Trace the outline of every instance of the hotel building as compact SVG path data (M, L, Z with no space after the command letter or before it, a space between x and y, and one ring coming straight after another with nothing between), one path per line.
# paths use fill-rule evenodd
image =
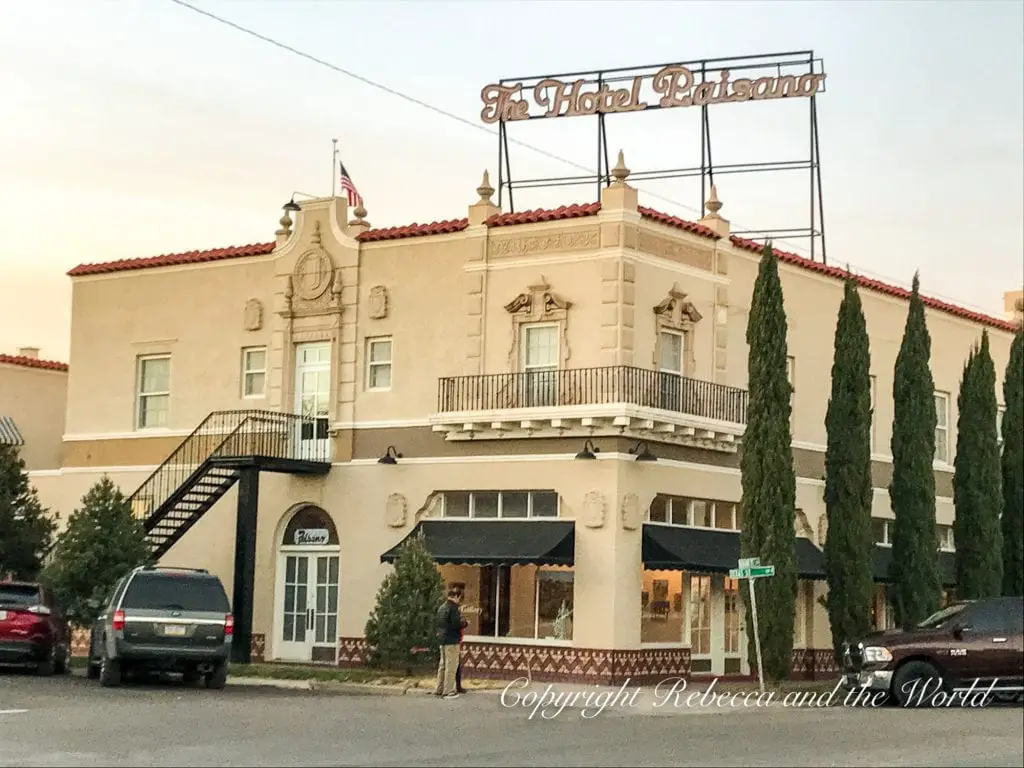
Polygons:
M599 203L513 213L499 211L486 175L465 218L379 230L341 197L287 206L274 242L81 266L71 270L73 304L67 414L60 470L32 475L46 503L66 514L101 476L109 475L131 498L162 563L211 569L234 594L239 658L361 664L364 626L398 543L421 530L445 580L466 586L466 674L605 682L683 674L748 675L741 585L727 576L739 553L740 450L746 414L747 356L745 330L761 246L733 235L715 196L698 223L640 206L621 159ZM843 291L843 271L782 252L780 266L788 317L799 575L794 674L830 669L831 646L822 569L824 444L835 319ZM950 566L956 394L965 358L986 327L1001 380L1012 335L1012 323L927 299L938 422L936 459L938 546ZM878 625L887 622L884 596L891 511L888 498L892 375L907 313L907 290L861 278L863 304L871 337Z

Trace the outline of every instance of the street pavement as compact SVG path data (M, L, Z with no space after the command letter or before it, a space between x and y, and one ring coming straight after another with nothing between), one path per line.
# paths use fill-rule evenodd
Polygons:
M803 707L700 704L685 698L705 685L671 697L653 689L626 689L612 702L616 689L607 689L604 700L577 700L562 708L554 693L587 693L586 687L550 688L542 684L494 692L478 691L448 702L418 691L399 696L344 695L302 690L232 685L219 692L174 682L129 684L119 689L105 689L81 676L46 678L0 670L0 766L102 766L117 765L186 766L616 766L935 766L1020 766L1024 761L1024 719L1019 706L996 706L980 709L954 708L929 711L863 707ZM545 707L534 710L548 691Z

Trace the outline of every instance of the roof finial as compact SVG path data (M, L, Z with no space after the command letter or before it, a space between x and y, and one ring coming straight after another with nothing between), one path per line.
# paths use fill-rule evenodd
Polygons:
M709 197L705 204L705 207L711 216L717 215L723 206L723 205L719 200L717 194L717 188L715 184L712 184Z
M495 190L491 185L489 179L489 171L485 169L483 173L481 184L476 190L480 197L479 203L491 204L491 198Z
M626 179L630 174L630 169L625 165L623 152L620 148L618 155L616 166L612 169L611 174L617 185L623 185Z
M368 225L365 219L367 212L363 204L363 200L360 196L353 212L355 217L356 218L349 222L350 225Z

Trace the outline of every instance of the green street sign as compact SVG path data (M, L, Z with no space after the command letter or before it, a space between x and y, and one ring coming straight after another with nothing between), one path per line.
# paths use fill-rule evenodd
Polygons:
M729 577L735 579L741 579L748 578L749 574L749 569L745 568L737 568L729 570Z
M749 578L758 578L774 576L775 572L774 566L761 566L748 569Z
M745 569L753 567L756 567L760 565L760 558L747 558L745 559L740 559L738 562L738 569Z

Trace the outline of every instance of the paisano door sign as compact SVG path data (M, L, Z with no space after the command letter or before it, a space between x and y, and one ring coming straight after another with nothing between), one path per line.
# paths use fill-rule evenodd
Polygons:
M326 545L329 541L329 531L325 528L317 529L295 529L294 542L297 545Z

